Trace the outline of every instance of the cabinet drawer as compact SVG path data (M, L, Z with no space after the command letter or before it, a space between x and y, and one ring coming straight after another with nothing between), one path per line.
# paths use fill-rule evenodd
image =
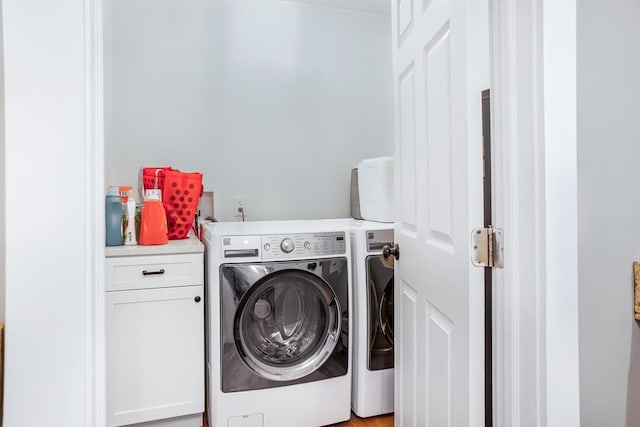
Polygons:
M105 266L106 282L106 291L142 289L176 286L203 285L204 281L204 267L203 254L199 253L192 254L162 255L132 257L119 257L107 258Z

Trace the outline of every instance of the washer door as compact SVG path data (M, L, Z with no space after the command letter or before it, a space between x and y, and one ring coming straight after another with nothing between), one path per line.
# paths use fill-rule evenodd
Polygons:
M337 297L332 288L321 278L304 270L280 270L263 277L244 294L239 304L234 321L234 336L236 346L244 362L261 377L278 381L294 380L312 373L330 357L340 337L341 321L341 308Z

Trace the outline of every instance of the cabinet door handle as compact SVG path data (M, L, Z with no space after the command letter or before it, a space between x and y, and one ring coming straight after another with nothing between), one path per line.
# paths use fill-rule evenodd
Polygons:
M201 297L200 296L196 296L194 299L195 302L198 303L201 301Z
M161 275L165 273L165 269L161 269L156 271L151 271L143 270L142 273L144 276L153 275Z

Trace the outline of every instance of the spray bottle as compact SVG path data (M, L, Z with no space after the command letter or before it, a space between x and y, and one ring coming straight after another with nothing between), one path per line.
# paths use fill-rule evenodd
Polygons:
M129 189L128 191L126 204L124 206L124 223L123 227L124 231L124 245L137 245L136 229L135 225L136 207L136 201L135 194L134 190Z

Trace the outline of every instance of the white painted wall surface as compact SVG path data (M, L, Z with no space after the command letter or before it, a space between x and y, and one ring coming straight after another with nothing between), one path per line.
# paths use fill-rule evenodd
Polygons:
M86 194L95 165L87 162L93 146L85 137L87 96L85 66L85 15L91 1L87 0L10 0L3 3L4 33L6 155L6 339L4 427L19 427L45 425L55 427L85 427L96 424L91 421L91 400L93 395L89 304L94 283L87 279L91 271L90 253L101 240L89 231L89 209Z
M580 327L580 358L582 427L637 427L640 423L640 326L633 319L633 279L632 262L640 259L640 122L640 51L637 44L640 39L640 2L627 0L614 0L606 2L584 0L577 3L578 152Z
M5 134L4 101L5 99L4 82L4 59L3 36L3 23L2 14L3 0L0 0L0 170L3 172L0 172L0 322L4 322L5 318L5 291L6 287L5 272L5 194Z
M349 216L349 181L351 169L360 159L392 154L392 117L390 24L388 16L275 0L136 0L111 0L112 28L107 24L107 41L106 96L113 99L108 104L106 138L106 184L135 184L139 167L170 165L184 171L203 171L206 189L215 191L216 218L231 220L233 195L245 195L248 219L328 218Z
M578 232L577 228L578 210L577 180L576 89L576 0L561 1L544 0L543 7L544 148L545 240L545 288L541 297L546 299L546 341L541 345L546 346L546 402L540 403L547 409L546 427L580 427L580 409L578 282Z

